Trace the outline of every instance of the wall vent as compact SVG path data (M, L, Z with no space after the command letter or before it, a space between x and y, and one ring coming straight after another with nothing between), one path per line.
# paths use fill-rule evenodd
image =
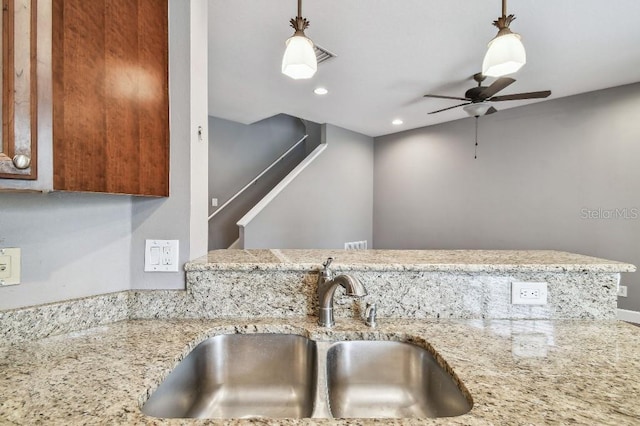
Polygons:
M336 57L337 55L315 44L314 45L314 50L316 55L317 61L318 65L319 64L328 60Z

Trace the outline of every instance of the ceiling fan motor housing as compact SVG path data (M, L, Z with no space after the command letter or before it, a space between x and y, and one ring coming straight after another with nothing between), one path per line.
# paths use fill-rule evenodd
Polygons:
M480 102L486 100L484 99L487 99L482 97L482 92L488 87L482 86L477 86L479 87L474 87L470 89L465 92L465 97L469 99L473 102Z

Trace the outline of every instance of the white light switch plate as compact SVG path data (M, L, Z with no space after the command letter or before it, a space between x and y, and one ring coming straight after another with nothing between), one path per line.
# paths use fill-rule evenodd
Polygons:
M146 240L145 249L145 272L178 272L179 246L179 240Z
M20 284L21 278L21 252L20 248L0 248L0 286L7 286Z

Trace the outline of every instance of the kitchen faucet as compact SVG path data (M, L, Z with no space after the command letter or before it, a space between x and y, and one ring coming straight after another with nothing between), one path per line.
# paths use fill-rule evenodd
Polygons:
M331 263L333 262L333 258L329 257L323 265L323 269L319 272L318 285L319 321L319 325L325 327L331 327L335 324L333 312L333 300L336 288L340 285L345 288L346 295L354 297L362 297L368 294L363 284L357 279L349 275L343 274L333 277L329 268Z

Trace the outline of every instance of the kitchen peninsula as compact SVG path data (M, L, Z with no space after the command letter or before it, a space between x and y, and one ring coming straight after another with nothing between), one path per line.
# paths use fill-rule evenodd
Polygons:
M615 320L615 293L619 273L634 271L633 265L553 251L422 251L241 250L215 252L187 265L187 291L126 292L0 312L3 338L0 353L0 424L184 424L190 421L145 417L138 408L173 367L199 342L214 334L272 332L300 334L316 340L399 340L430 346L452 369L474 399L471 412L455 418L393 420L393 424L528 424L561 423L633 425L640 419L640 409L635 402L640 399L640 328ZM314 283L321 261L331 256L335 273L349 273L361 279L369 293L366 299L379 304L378 328L367 328L361 319L360 303L346 298L336 301L336 327L329 329L318 327L315 316ZM508 287L512 281L543 281L548 283L548 304L544 306L511 306ZM274 424L374 424L375 420L314 419L276 420ZM220 420L200 420L198 424L230 424ZM252 422L244 418L233 423ZM252 421L264 425L266 419Z

